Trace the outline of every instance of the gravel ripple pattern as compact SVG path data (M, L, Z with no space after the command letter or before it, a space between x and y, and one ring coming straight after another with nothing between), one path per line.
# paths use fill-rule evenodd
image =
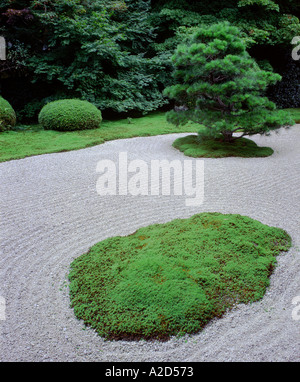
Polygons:
M178 134L111 141L101 145L77 151L43 155L7 162L0 164L1 249L0 254L0 295L6 302L5 319L0 320L0 361L36 362L49 361L153 362L220 361L300 361L300 320L293 319L292 312L295 307L292 303L293 298L300 295L300 202L300 126L296 125L288 130L282 129L268 137L262 136L252 136L253 140L260 145L272 147L275 154L266 158L240 158L204 159L205 169L205 201L200 207L186 207L185 196L99 196L96 190L97 174L96 167L99 160L108 159L118 163L119 152L128 152L128 160L141 159L149 163L152 159L183 160L188 158L172 147L173 140L186 134ZM124 341L105 341L92 330L76 319L70 306L68 286L68 275L70 263L96 243L108 237L130 234L142 226L167 222L176 218L186 218L201 212L239 213L258 220L263 223L285 229L293 238L293 246L290 251L279 256L277 266L272 276L270 285L263 299L249 305L239 305L220 319L213 320L201 333L180 338L173 337L168 342Z

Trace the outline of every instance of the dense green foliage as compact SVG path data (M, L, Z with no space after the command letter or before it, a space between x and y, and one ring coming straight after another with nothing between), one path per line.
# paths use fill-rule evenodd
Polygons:
M70 131L76 130L93 129L99 128L102 120L101 111L95 106L87 101L72 99L68 99L64 100L58 100L49 103L43 107L39 114L39 122L45 130Z
M274 100L282 107L299 107L300 101L299 93L291 92L291 88L298 89L299 77L287 77L288 67L290 63L291 39L300 33L299 19L300 9L298 0L229 0L225 2L220 0L205 0L194 2L183 0L93 0L2 0L0 6L0 35L6 36L8 59L0 62L0 91L4 98L8 99L18 113L19 119L35 119L42 106L52 100L64 98L79 98L88 100L101 109L105 115L135 112L141 113L159 109L169 101L162 94L162 90L173 82L170 76L172 69L171 57L178 43L200 25L209 25L220 20L227 20L239 27L250 53L263 66L271 64L275 70L284 74L283 83L280 89L275 88L271 94ZM287 61L281 58L289 56Z
M0 132L9 130L10 129L15 126L16 122L16 115L14 110L8 101L7 101L0 96Z
M186 137L179 138L174 141L173 146L182 152L187 156L198 158L201 157L215 158L234 157L266 157L272 155L274 151L268 147L259 147L256 143L251 140L244 138L239 139L234 142L225 142L221 139L212 139L203 141L199 143L199 138L195 135L190 135Z
M15 40L14 44L22 53L23 70L31 77L32 81L43 87L43 94L36 94L35 107L40 108L42 102L57 98L81 98L92 102L102 110L111 110L117 112L126 112L133 110L144 112L156 109L165 103L155 80L160 65L154 60L150 60L146 55L148 47L153 38L153 30L147 22L150 1L134 0L127 1L122 7L123 2L107 2L102 0L90 1L72 0L57 0L55 1L22 1L27 8L15 13L13 17L8 11L2 16L6 24L9 39ZM26 113L32 113L31 109ZM16 5L21 2L15 1Z
M276 263L276 256L290 247L291 239L285 231L264 225L257 221L238 215L224 215L217 213L202 213L187 219L178 219L165 224L159 224L140 229L130 236L109 238L93 246L88 253L72 261L70 275L70 297L76 316L92 327L102 336L112 339L123 339L152 338L165 339L172 335L198 332L213 318L221 316L236 303L248 303L262 298L269 283L269 277Z
M245 39L248 47L263 46L288 45L294 35L299 35L300 27L298 16L300 15L300 6L297 0L234 0L227 0L226 2L219 0L204 0L192 2L185 0L160 0L153 2L157 5L152 8L157 17L156 21L165 35L173 37L175 32L180 28L196 27L200 24L204 24L209 25L221 21L229 21L242 30L242 35Z
M162 57L170 58L174 50L185 34L190 33L200 25L209 25L222 21L228 21L241 29L241 36L245 41L249 52L263 68L271 68L283 75L281 89L270 87L270 95L279 107L300 107L300 94L294 95L300 81L300 76L291 76L287 67L294 63L299 68L300 61L293 62L291 55L291 41L294 36L300 35L300 25L299 21L300 11L300 4L298 0L277 0L273 1L265 0L229 0L225 2L220 0L204 0L192 2L185 0L154 0L153 12L158 39L155 45L157 51L162 53ZM293 83L293 93L290 90ZM280 101L282 96L286 101ZM276 97L279 91L280 95Z
M174 110L168 112L167 117L170 122L179 125L183 125L189 121L205 125L205 130L199 133L199 140L218 138L222 135L224 141L231 142L246 135L260 134L267 133L284 125L290 125L294 123L288 114L284 110L276 111L276 105L265 96L266 89L270 84L274 84L280 80L280 75L267 71L261 70L255 61L247 52L245 41L241 38L239 29L226 22L222 22L205 27L199 27L191 37L178 46L172 59L175 68L174 75L176 84L165 89L165 94L176 101L177 105ZM242 129L242 133L237 136L233 134Z

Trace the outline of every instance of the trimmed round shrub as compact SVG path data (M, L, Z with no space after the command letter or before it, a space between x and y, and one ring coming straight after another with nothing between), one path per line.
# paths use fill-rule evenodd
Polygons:
M8 130L16 125L16 114L14 110L8 101L7 101L0 96L0 132Z
M97 107L90 103L91 102L75 99L66 99L64 100L58 100L49 103L43 107L39 114L39 123L47 130L68 131L90 129L94 129L99 128L102 120L101 112Z

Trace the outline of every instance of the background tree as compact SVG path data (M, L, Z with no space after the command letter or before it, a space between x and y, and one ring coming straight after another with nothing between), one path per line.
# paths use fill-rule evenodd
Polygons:
M279 107L300 106L299 83L299 75L292 76L289 70L291 66L299 68L300 61L292 62L290 43L293 37L300 34L300 8L298 0L205 0L191 2L186 0L1 0L0 5L0 35L7 37L7 61L0 61L0 92L13 106L17 112L19 121L26 118L36 120L38 112L46 102L60 98L77 97L93 102L103 111L103 116L124 116L124 113L139 113L152 111L165 106L168 100L162 95L162 90L173 83L170 74L173 69L171 58L177 45L200 25L209 25L225 19L239 28L246 43L249 54L257 61L261 68L268 68L283 75L283 79L280 87L270 87L269 95Z
M172 67L171 58L173 51L182 40L184 34L189 35L200 25L209 25L222 21L228 21L239 28L241 32L241 36L245 40L249 54L257 61L261 68L267 68L281 74L283 78L280 88L270 86L269 96L280 107L289 107L289 103L296 107L300 107L300 94L295 98L295 91L291 92L291 86L296 90L299 86L299 77L295 75L292 79L289 71L290 65L300 68L300 61L292 62L291 53L291 41L294 36L300 35L300 4L298 0L229 0L225 2L220 0L205 0L194 2L183 0L153 0L152 5L152 17L157 32L157 36L155 47L158 53L163 52L161 58L167 68ZM169 85L170 81L166 78L165 86ZM286 102L279 102L282 97Z
M45 102L61 98L80 98L92 102L102 110L104 115L134 111L145 112L155 110L166 103L157 80L157 74L161 69L158 60L152 60L148 53L150 45L154 39L154 28L147 22L150 10L150 1L136 0L119 1L89 0L37 0L33 1L18 1L6 2L6 7L2 8L1 20L4 25L3 31L8 43L9 60L14 64L14 68L2 67L2 91L8 99L12 100L17 109L24 109L18 114L31 116L36 115ZM16 55L16 51L23 51L22 55ZM27 89L20 94L20 88Z
M276 110L276 106L265 95L268 86L277 82L281 79L280 75L260 69L254 59L247 53L245 41L241 38L239 29L226 22L222 22L197 29L193 36L183 44L179 45L172 59L175 69L174 76L176 83L165 90L165 94L176 101L175 110L167 112L167 119L174 124L185 125L189 120L205 126L205 130L198 134L201 139L211 138L216 139L221 137L225 142L231 142L246 135L265 134L284 125L294 124L286 112ZM240 131L238 135L233 134Z

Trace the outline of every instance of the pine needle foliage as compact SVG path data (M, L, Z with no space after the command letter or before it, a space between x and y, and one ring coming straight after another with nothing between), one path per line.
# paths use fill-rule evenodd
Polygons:
M253 58L247 53L245 41L240 37L240 30L228 22L222 22L206 27L199 27L190 39L178 46L172 59L175 68L174 75L176 84L166 88L165 93L168 97L175 100L176 104L175 109L167 113L167 120L177 125L185 125L189 120L203 125L207 128L199 134L199 140L216 138L221 134L225 142L231 142L246 135L265 134L282 126L291 126L294 122L289 114L282 110L276 110L276 105L268 99L265 94L269 85L273 85L281 79L280 75L269 71L261 70ZM239 130L243 133L235 135Z

